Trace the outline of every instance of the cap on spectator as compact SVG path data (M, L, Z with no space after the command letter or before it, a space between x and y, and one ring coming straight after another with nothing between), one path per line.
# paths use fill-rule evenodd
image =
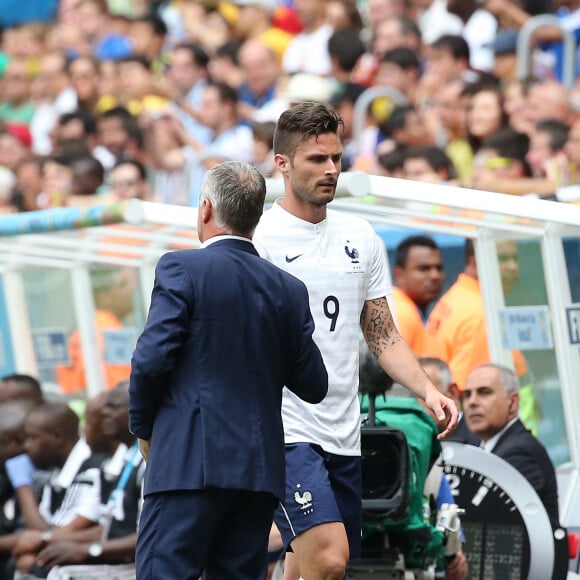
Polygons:
M295 35L300 33L303 29L302 23L294 9L289 6L281 5L276 11L273 17L272 25L290 34Z
M241 7L248 6L256 6L264 8L270 12L274 12L277 8L278 4L277 0L233 0L233 4Z
M317 75L306 73L296 73L291 77L283 94L282 98L289 103L298 103L308 101L316 101L325 104L329 104L331 95L331 88L327 79Z
M330 100L330 105L335 107L345 102L355 103L360 96L365 91L365 87L359 84L351 82L341 83L333 94Z
M120 35L111 34L105 37L98 45L95 49L95 57L99 60L121 60L131 55L133 50L132 45L129 39Z
M11 123L5 123L3 127L6 133L10 134L23 144L26 148L31 148L32 144L32 138L30 130L28 126L23 124Z
M504 30L500 30L497 34L495 40L488 46L493 49L495 55L503 56L501 55L515 54L517 51L517 47L518 31L514 29L508 29Z

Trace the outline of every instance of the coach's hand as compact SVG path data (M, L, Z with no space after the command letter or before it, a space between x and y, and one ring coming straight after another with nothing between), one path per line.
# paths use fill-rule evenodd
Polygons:
M149 456L150 446L150 440L138 439L138 441L140 452L144 460L147 461Z

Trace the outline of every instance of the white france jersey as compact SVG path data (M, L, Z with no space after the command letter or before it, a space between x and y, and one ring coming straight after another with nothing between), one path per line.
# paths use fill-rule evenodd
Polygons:
M359 218L328 210L326 219L316 225L302 220L282 209L278 202L262 216L254 236L253 241L261 256L302 280L308 288L311 311L315 322L314 339L322 354L329 376L329 390L324 400L318 404L306 403L284 388L282 410L286 443L309 442L318 444L327 452L342 455L355 456L360 454L360 416L358 396L360 315L365 301L388 296L390 292L390 276L384 245L369 223Z

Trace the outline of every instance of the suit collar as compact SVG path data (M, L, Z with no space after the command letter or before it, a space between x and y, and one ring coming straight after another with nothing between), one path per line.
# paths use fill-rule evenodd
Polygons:
M501 443L508 440L514 431L520 430L520 425L523 429L523 425L520 420L516 417L509 422L504 428L489 440L485 443L485 447L486 451L492 452L502 445Z
M250 239L244 237L231 235L222 235L220 236L215 236L205 241L200 247L200 249L213 248L231 248L247 252L258 256L258 253Z

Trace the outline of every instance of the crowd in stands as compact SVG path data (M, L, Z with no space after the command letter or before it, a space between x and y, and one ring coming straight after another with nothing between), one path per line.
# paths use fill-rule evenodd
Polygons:
M320 101L334 108L344 119L343 167L388 176L568 202L580 202L580 79L572 87L565 84L561 29L545 26L533 36L530 76L522 80L517 73L518 32L535 14L556 14L562 28L580 40L580 0L25 0L1 0L0 5L0 214L117 202L132 198L196 207L204 171L224 160L251 161L266 177L276 177L272 148L275 124L281 112L303 101ZM103 577L112 575L104 564L118 566L116 575L134 574L133 561L142 471L126 427L127 387L124 381L88 404L84 437L79 439L78 417L64 404L42 402L38 384L20 376L2 380L0 394L17 391L9 403L0 398L0 499L16 494L21 513L0 522L0 578L2 565L45 576L53 566L103 564ZM395 279L422 345L438 328L423 326L427 310L441 292L443 280L440 250L419 240L431 258L431 279L421 296L414 296L405 281L406 255L396 262ZM70 368L58 368L60 385L66 394L84 388L82 359L72 356ZM357 101L371 87L386 88L368 107L364 129L357 131L354 123ZM534 397L522 395L522 407L528 403L526 427L538 431ZM479 293L473 253L469 254L462 277ZM109 388L128 375L128 368L106 369ZM453 368L452 353L429 352L421 345L415 354L444 358ZM124 472L131 476L124 493L115 493ZM461 387L478 361L470 360L460 380ZM66 578L83 572L56 570L52 578ZM525 390L526 362L516 371ZM483 328L484 316L478 300L478 322ZM95 296L97 309L106 309Z
M222 159L252 161L268 177L274 176L272 144L274 125L282 111L301 101L317 100L330 105L345 118L343 169L359 169L378 174L572 202L579 200L580 130L580 82L566 87L561 30L580 38L580 2L574 0L200 0L53 0L45 2L3 2L0 8L0 213L7 213L65 206L108 203L134 197L166 203L196 206L203 173ZM531 17L542 13L556 14L561 27L541 27L532 37L530 78L520 79L516 71L518 32ZM353 132L353 118L358 98L369 87L385 87L388 94L374 99L366 113L366 126Z

